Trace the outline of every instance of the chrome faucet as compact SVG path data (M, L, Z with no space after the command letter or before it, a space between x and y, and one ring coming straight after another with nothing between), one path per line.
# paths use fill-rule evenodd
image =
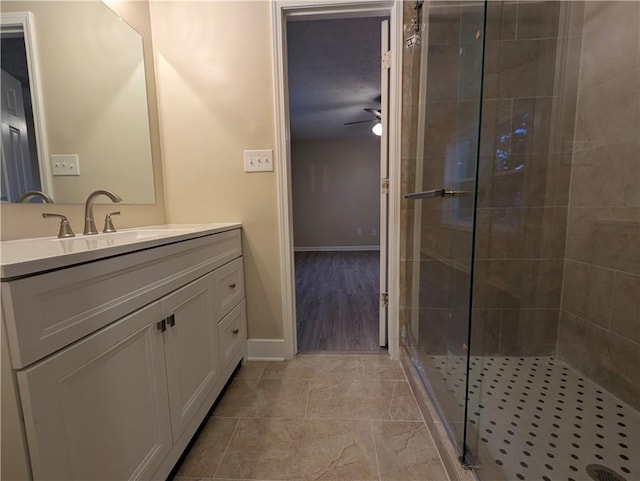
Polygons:
M94 201L97 196L104 195L110 198L112 202L117 203L121 202L122 200L118 195L107 190L96 190L89 195L86 201L85 208L85 218L83 234L88 235L98 234L98 232L94 221L93 210L93 205Z
M38 197L42 199L45 203L49 203L53 204L54 200L49 196L43 192L41 191L29 191L25 193L18 199L17 203L22 203L28 200L33 197Z

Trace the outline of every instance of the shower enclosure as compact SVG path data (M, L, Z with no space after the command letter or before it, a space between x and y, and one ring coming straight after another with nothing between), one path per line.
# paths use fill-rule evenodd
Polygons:
M402 341L463 464L481 480L640 480L640 237L640 2L518 1L406 2L405 6L406 44L403 62L403 178L401 286Z

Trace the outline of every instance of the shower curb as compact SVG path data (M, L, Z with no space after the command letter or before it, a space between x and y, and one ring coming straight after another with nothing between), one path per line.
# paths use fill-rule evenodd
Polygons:
M436 412L431 400L421 382L413 365L409 354L405 346L401 345L399 354L400 362L406 378L417 402L420 411L440 456L447 475L450 481L477 481L477 477L471 471L463 469L453 446L437 412Z

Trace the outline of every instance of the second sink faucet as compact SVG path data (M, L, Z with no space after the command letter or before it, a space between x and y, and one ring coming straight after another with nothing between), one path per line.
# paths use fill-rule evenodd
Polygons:
M94 221L93 210L93 205L94 201L97 196L104 195L110 198L112 202L117 203L121 202L122 200L118 195L114 193L107 190L97 190L88 195L85 206L84 225L84 229L83 234L86 235L98 234L98 232Z

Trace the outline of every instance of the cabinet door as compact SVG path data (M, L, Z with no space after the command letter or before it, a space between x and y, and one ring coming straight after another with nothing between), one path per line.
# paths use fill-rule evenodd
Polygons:
M41 362L18 373L18 378L34 480L118 480L149 479L172 447L162 336L156 324L161 317L160 304L155 303L113 324Z
M163 316L167 318L167 329L165 333L165 347L167 378L168 383L172 430L174 442L178 440L189 422L210 393L219 377L217 323L214 315L213 296L214 272L203 277L178 290L161 301Z

